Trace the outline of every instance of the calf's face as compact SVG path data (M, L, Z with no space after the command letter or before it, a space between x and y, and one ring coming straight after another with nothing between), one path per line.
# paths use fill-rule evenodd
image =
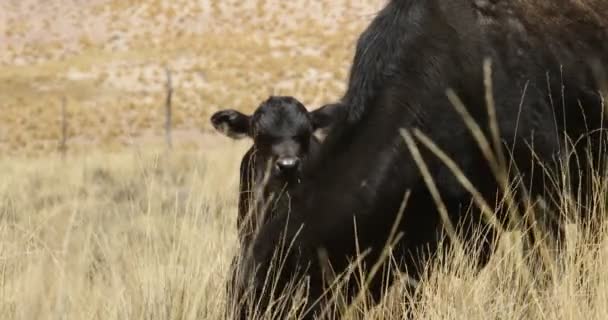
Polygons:
M307 156L311 147L315 142L313 134L313 128L309 114L302 104L294 99L283 99L271 98L261 105L253 114L251 120L251 131L255 149L263 159L272 163L272 173L288 180L294 179L301 168L302 162Z
M307 111L303 104L294 98L285 96L271 96L258 107L252 115L246 115L235 110L229 109L216 112L211 118L212 125L220 132L234 139L248 137L253 139L256 162L260 160L265 165L270 165L271 178L279 178L287 182L291 182L298 178L304 162L314 150L319 141L314 135L315 131L326 128L340 117L344 108L341 104L328 105L311 112Z

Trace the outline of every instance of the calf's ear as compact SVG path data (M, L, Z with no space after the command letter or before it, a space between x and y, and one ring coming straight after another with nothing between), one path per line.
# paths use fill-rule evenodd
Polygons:
M211 116L210 120L214 128L219 132L231 138L236 139L240 139L246 137L250 135L250 116L242 113L238 111L231 109L225 109L227 110L222 110L215 113Z
M341 103L334 103L325 105L315 110L310 112L311 118L312 120L313 130L323 129L328 127L337 122L341 121L344 117L346 113L346 106Z

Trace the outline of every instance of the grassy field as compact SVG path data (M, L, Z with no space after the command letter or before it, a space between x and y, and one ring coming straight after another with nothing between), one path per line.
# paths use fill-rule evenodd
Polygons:
M0 229L0 319L192 319L197 318L218 319L224 306L223 286L227 265L235 244L234 231L236 179L238 174L237 155L243 152L242 146L236 145L216 153L184 153L167 158L148 153L97 154L79 158L28 160L11 159L0 162Z
M239 160L248 146L248 141L233 142L209 131L208 115L221 108L231 107L249 111L270 94L293 94L311 108L336 99L342 93L356 37L384 1L234 0L165 1L103 0L0 0L0 319L222 319L227 309L224 289L229 263L237 248L235 225ZM554 261L554 269L547 273L524 265L519 233L507 233L486 269L475 273L470 257L455 252L447 261L428 266L431 271L418 291L419 300L413 307L415 319L606 319L608 307L608 227L592 233L579 224L569 226L565 253ZM398 282L379 306L356 304L366 319L401 319L411 297ZM175 87L174 150L167 154L163 144L164 66L172 71ZM61 130L59 118L61 97L66 97L68 116L68 153L64 159L56 153ZM605 199L606 183L598 187L595 214L606 217ZM564 214L576 215L574 207L563 207Z
M203 152L177 151L168 157L161 151L98 153L68 158L20 159L0 160L0 319L221 319L225 311L224 285L230 259L236 250L235 227L238 161L247 143L232 143ZM568 238L568 247L548 282L540 282L537 271L523 265L519 238L513 234L503 239L499 251L485 269L476 274L468 257L456 254L446 263L429 267L434 271L419 291L421 301L414 307L418 319L604 319L608 308L608 230L601 230L599 244L585 240L587 233L572 224ZM368 319L401 319L409 296L396 284L382 304L373 308L360 304ZM597 207L597 214L606 215L604 207Z

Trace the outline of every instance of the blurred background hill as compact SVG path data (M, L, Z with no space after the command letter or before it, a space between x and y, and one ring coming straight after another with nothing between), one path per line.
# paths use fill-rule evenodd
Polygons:
M68 124L68 152L80 152L90 150L116 150L132 145L146 146L163 143L166 68L171 71L174 85L173 108L174 144L185 147L201 147L215 142L205 133L210 131L208 120L211 113L227 107L250 111L270 94L295 95L311 109L339 98L346 80L356 38L384 2L379 0L356 1L352 0L197 0L153 0L145 1L123 0L2 0L0 4L0 155L43 155L56 151L61 135L61 103L65 96Z

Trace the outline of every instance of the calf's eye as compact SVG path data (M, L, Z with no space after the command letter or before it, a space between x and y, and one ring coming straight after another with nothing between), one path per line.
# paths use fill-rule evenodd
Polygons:
M254 138L256 146L257 145L269 145L273 144L276 140L274 137L267 135L259 135Z
M298 142L303 143L307 142L309 138L309 135L307 134L299 134L294 136L293 135L292 139Z
M308 148L310 140L310 135L308 134L302 134L293 137L294 141L296 141L300 146L300 147L306 151Z

